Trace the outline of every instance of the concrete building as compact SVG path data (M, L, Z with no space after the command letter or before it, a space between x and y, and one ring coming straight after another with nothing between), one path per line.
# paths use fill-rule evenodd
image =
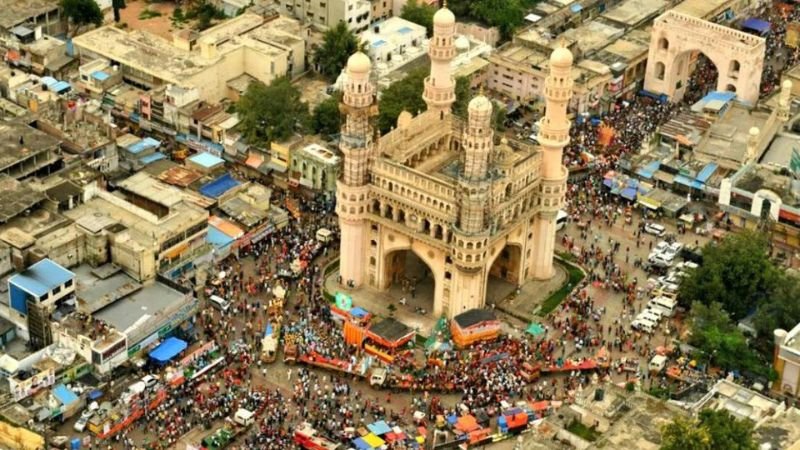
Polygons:
M546 81L548 106L540 134L541 149L521 142L505 142L495 147L491 127L492 103L481 94L469 103L469 119L461 122L450 114L456 91L450 61L455 55L455 16L445 7L434 15L434 32L429 49L432 70L426 79L423 95L428 110L414 118L407 111L400 115L396 129L374 141L369 118L377 112L370 76L371 65L368 56L357 52L348 61L342 108L346 118L339 146L344 156L343 173L337 185L337 209L341 230L340 276L354 286L367 285L382 291L412 274L406 272L414 262L427 268L433 279L433 314L453 316L471 308L484 306L489 277L496 277L518 286L532 279L552 278L556 214L564 199L567 170L562 164L562 149L569 141L566 110L572 91L572 54L563 47L553 52L550 61L551 74Z
M372 61L373 65L378 66L382 64L389 66L395 61L399 64L423 55L421 48L426 38L426 28L399 17L393 17L371 25L360 37L367 45L367 54Z
M57 0L11 0L3 2L0 12L0 35L9 35L15 27L25 28L32 36L35 32L35 27L42 27L41 32L53 36L65 34L66 30L66 17L61 16L61 9ZM23 32L19 28L17 32Z
M279 0L279 6L282 13L292 16L310 26L320 29L326 29L334 26L340 22L346 23L349 29L357 33L364 31L369 27L371 20L371 13L374 5L368 0ZM381 3L381 9L375 6L375 10L382 15L386 15L386 11Z
M74 274L48 259L43 259L20 273L13 275L8 281L10 315L9 319L16 324L22 335L36 349L41 349L53 343L50 327L50 316L55 313L61 314L74 310Z
M790 331L779 329L774 331L775 344L775 348L773 365L778 375L777 381L773 383L772 390L778 393L790 396L797 397L800 393L800 341L797 339L800 334L800 323Z
M245 13L195 35L177 33L171 42L144 31L126 31L113 26L102 27L83 34L73 39L76 53L80 55L81 64L101 58L118 65L124 80L132 85L153 89L170 84L190 88L198 88L200 99L209 103L217 103L228 95L228 82L246 73L265 84L281 76L295 76L305 71L305 28L297 21L283 16L270 20L252 13Z
M143 284L123 273L118 266L108 265L92 268L84 265L76 269L76 292L77 310L52 324L54 338L59 345L73 350L86 360L91 362L99 375L106 375L116 367L139 354L172 332L177 327L197 312L198 302L190 290L172 284L168 285L158 281Z
M150 179L146 174L140 173L128 183L120 184L121 190L114 193L99 190L95 197L64 214L75 222L86 237L86 261L95 266L111 262L119 266L134 279L141 281L151 280L159 273L184 263L188 263L205 249L205 237L208 212L182 195L178 189Z
M6 137L0 141L0 173L4 174L19 180L35 175L39 176L46 175L58 169L61 164L61 157L59 147L60 143L58 139L52 137L28 125L18 122L0 122L0 136Z
M341 170L341 158L330 150L316 143L311 143L293 152L292 157L290 176L290 180L294 179L301 186L326 193L333 196L336 188L336 181L339 177Z

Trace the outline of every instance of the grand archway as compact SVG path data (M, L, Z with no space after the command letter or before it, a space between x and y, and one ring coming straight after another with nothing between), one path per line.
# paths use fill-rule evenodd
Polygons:
M759 97L759 89L765 56L766 42L763 38L673 11L669 11L656 19L652 31L645 80L645 89L652 92L667 95L673 101L680 101L686 92L690 74L690 64L692 56L701 53L707 56L717 69L718 75L716 90L735 92L739 100L754 105Z
M522 250L520 246L516 244L506 244L497 254L491 265L487 275L486 298L486 303L496 303L510 294L518 288L522 282Z
M429 313L434 310L436 287L435 275L430 266L412 250L408 249L394 250L386 255L384 263L383 289L387 289L393 297L399 300L404 298L406 305L397 305L398 308L408 308L412 310L419 308L425 309Z

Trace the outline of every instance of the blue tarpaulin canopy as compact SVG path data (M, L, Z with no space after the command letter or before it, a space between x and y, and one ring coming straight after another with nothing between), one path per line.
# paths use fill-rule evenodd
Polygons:
M74 393L63 384L58 384L52 391L52 392L56 399L64 405L69 405L78 400L78 396Z
M65 92L71 89L71 86L68 82L64 81L58 81L58 82L47 88L51 89L53 92L60 93Z
M208 197L217 198L232 188L241 184L229 174L227 173L204 185L200 189L200 193Z
M770 23L764 20L756 18L749 18L742 22L742 29L746 30L750 30L758 32L759 34L763 34L769 31L771 27Z
M89 399L91 400L95 400L99 398L103 395L103 392L100 390L96 389L96 390L91 391L88 396Z
M364 309L360 307L353 307L349 312L353 317L360 318L366 317L369 313Z
M628 187L628 188L623 189L620 194L622 197L632 201L636 199L637 191L637 189L632 187Z
M157 140L150 137L147 137L127 147L127 151L133 154L137 154L140 153L146 149L151 148L159 147L161 143Z
M641 176L647 179L651 179L654 174L660 167L660 161L653 161L645 166L637 170L637 175Z
M209 225L207 234L206 241L212 245L217 248L223 248L231 244L235 239L221 231L217 228L212 225Z
M691 187L692 185L692 179L684 175L676 175L674 180L676 184L677 183L682 184L686 186Z
M353 445L359 450L371 450L372 448L365 440L364 442L363 438L357 438L352 441Z
M699 172L696 178L697 182L701 183L705 183L713 174L717 170L718 166L715 162L710 162Z
M571 4L570 8L573 13L577 13L581 11L582 11L582 6L580 3L576 3L572 5Z
M179 338L171 337L164 341L157 347L149 353L149 357L160 364L166 363L183 351L187 348L187 343Z
M166 159L166 157L163 153L159 152L155 152L151 154L143 157L138 160L142 163L146 165L163 159Z
M379 421L374 423L367 425L367 428L373 433L380 436L381 435L391 432L391 429L385 421Z

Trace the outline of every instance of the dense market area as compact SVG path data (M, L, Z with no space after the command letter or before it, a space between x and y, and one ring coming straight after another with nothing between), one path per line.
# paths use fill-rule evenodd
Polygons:
M364 3L364 16L322 32L312 45L310 27L261 2L168 8L171 19L156 27L157 7L135 0L121 25L118 1L83 34L72 28L67 51L87 97L136 107L101 114L86 128L125 128L110 144L121 155L114 171L87 161L105 151L99 146L44 168L26 162L2 170L7 202L21 212L0 211L0 265L6 264L0 333L0 374L10 387L0 390L0 448L94 450L333 450L645 448L691 448L679 436L712 442L703 422L709 410L725 411L727 421L748 429L744 449L790 448L785 440L800 440L800 368L796 299L795 207L800 208L800 163L791 76L800 66L800 6L792 2L752 2L687 19L698 0L670 16L684 2L667 2L616 36L615 3L592 28L620 39L633 31L647 35L662 58L671 49L653 25L661 17L679 17L713 33L720 21L731 36L753 35L764 50L757 105L742 101L746 68L716 66L717 56L690 49L676 70L667 65L670 94L644 88L652 66L621 93L625 69L609 62L607 93L581 97L594 52L576 15L595 7L591 1L531 7L519 24L493 28L455 22L477 14L466 0L393 6L378 20L379 2ZM7 27L18 43L9 48L0 34L8 76L0 80L0 135L6 122L62 134L90 112L81 99L64 100L63 131L44 123L47 102L70 90L65 73L41 67L39 96L12 89L43 31L36 18ZM287 110L245 131L252 92L310 78L337 115L332 126L318 112L296 119L287 104L268 98ZM378 49L398 44L400 59L423 53L431 74L420 78L422 114L395 107L390 73L398 63ZM108 57L86 60L124 42L141 48L142 55L170 57L159 78ZM520 96L530 83L492 79L509 60L546 73L534 101ZM335 70L305 51L324 52L334 31L354 40ZM765 281L726 305L722 294L701 298L701 288L722 292L756 273ZM31 157L40 162L89 145L83 129L79 143L52 141L53 150ZM18 134L8 139L22 155L53 137ZM189 132L171 131L152 111L179 116ZM39 115L5 119L22 99ZM382 108L397 111L384 135L377 129ZM261 59L240 73L229 68L251 52ZM762 158L774 142L787 147L785 158ZM740 272L718 255L734 246L735 262L744 261ZM272 139L278 121L290 123L288 139ZM700 148L723 135L726 140L702 159ZM191 81L230 100L217 104ZM429 15L426 25L413 23L414 7ZM714 257L716 274L696 280ZM315 65L295 74L292 66L305 59ZM533 63L538 47L546 48L546 59ZM451 112L462 90L470 99ZM475 28L454 39L458 24ZM204 24L201 30L182 28L189 20ZM152 44L156 31L172 42ZM330 140L303 140L311 131ZM351 21L369 23L356 33ZM255 152L254 135L267 150Z

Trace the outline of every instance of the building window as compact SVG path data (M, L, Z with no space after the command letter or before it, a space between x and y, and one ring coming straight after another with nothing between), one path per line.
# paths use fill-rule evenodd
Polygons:
M54 296L59 294L61 292L62 288L63 287L59 286L55 288L54 288L52 292Z

